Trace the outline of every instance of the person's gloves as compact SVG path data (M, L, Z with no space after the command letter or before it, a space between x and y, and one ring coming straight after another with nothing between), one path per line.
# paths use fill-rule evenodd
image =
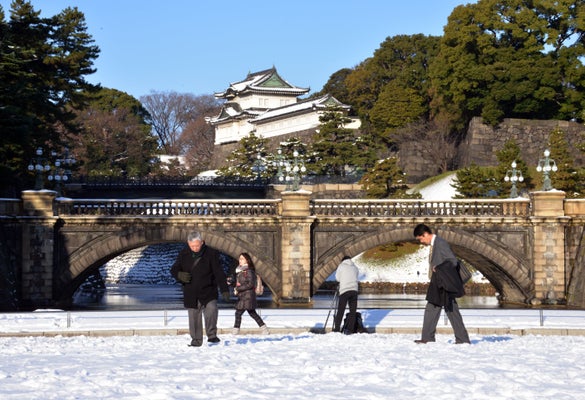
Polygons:
M180 282L184 284L187 284L191 282L191 274L188 272L183 271L179 271L177 275Z
M224 301L227 302L231 301L230 300L230 296L228 291L224 291L226 292L222 292L222 296Z

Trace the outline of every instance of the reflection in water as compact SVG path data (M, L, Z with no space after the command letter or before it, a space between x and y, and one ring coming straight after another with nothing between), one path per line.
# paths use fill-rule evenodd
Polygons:
M73 304L74 308L79 309L111 310L139 310L162 309L177 309L183 307L182 298L182 291L180 285L152 285L130 284L120 284L118 285L106 285L106 289L101 297L96 297L88 293L87 290L81 293L77 293L73 300Z
M120 284L118 285L106 285L106 290L99 293L89 293L85 291L75 294L73 308L78 309L107 310L118 311L124 310L183 309L182 295L181 285L156 285ZM364 294L359 296L358 307L362 309L407 308L424 308L426 303L424 294L417 295L397 294ZM466 296L457 300L461 308L501 308L495 296ZM332 305L333 293L324 291L313 297L313 308L329 309ZM263 296L258 298L258 308L276 308L268 289ZM234 297L231 303L226 303L221 300L217 301L220 308L232 308L235 301Z

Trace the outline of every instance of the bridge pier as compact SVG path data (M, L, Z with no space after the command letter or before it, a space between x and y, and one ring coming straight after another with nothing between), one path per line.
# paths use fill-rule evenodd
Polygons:
M26 308L35 308L50 307L53 302L53 284L54 240L55 225L57 218L53 216L53 205L56 195L54 191L42 190L44 191L22 191L23 212L26 217L23 224L22 236L22 256L21 289L22 306Z
M311 192L301 190L292 192L282 192L282 224L281 228L282 236L281 254L282 266L281 274L282 284L282 295L279 301L284 305L295 305L304 304L308 306L311 304L311 226L315 218L310 215L310 202Z
M534 286L534 297L531 301L532 305L549 304L566 304L566 292L565 243L565 228L570 219L564 216L564 205L565 193L561 191L540 191L531 193L533 204L533 215L532 219L534 236L533 256L534 264L533 276Z

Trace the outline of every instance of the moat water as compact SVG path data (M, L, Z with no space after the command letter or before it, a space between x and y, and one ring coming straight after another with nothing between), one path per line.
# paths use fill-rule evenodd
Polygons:
M130 284L120 284L116 285L107 285L105 291L96 291L92 293L77 293L74 299L73 309L109 310L116 311L130 310L175 309L183 309L183 297L181 287L177 285L152 285ZM361 294L358 299L358 307L362 309L408 308L424 308L426 304L424 292L423 294ZM457 300L460 308L502 308L495 296L465 296ZM312 299L312 308L323 309L330 309L333 304L333 293L328 291L319 291ZM259 297L258 302L259 308L278 308L277 304L273 302L270 292L266 291L264 295ZM232 308L235 301L234 297L230 303L226 303L220 300L218 304L220 308Z

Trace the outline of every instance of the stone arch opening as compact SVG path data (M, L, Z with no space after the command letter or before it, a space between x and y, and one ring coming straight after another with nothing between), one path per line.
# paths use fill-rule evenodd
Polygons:
M144 227L135 227L119 232L112 232L101 235L89 241L66 256L66 261L61 262L57 273L54 288L55 298L58 304L71 304L72 296L89 275L102 265L121 254L139 247L162 243L185 242L188 234L196 228L185 228L177 229L177 227L153 229L148 226ZM247 252L253 255L261 253L249 244L212 230L198 229L207 244L221 252L235 259L242 252ZM265 285L272 293L275 300L277 298L279 279L278 269L274 263L260 257L255 257L256 268L263 279Z
M483 274L499 293L499 299L504 302L516 302L527 303L532 297L532 282L530 278L530 268L526 263L503 249L501 245L468 232L447 228L436 232L448 241L457 257L467 261ZM367 235L360 235L330 250L327 257L323 258L314 268L315 272L313 283L314 293L335 270L344 255L354 257L367 250L386 243L412 241L412 227L397 227L397 228Z

